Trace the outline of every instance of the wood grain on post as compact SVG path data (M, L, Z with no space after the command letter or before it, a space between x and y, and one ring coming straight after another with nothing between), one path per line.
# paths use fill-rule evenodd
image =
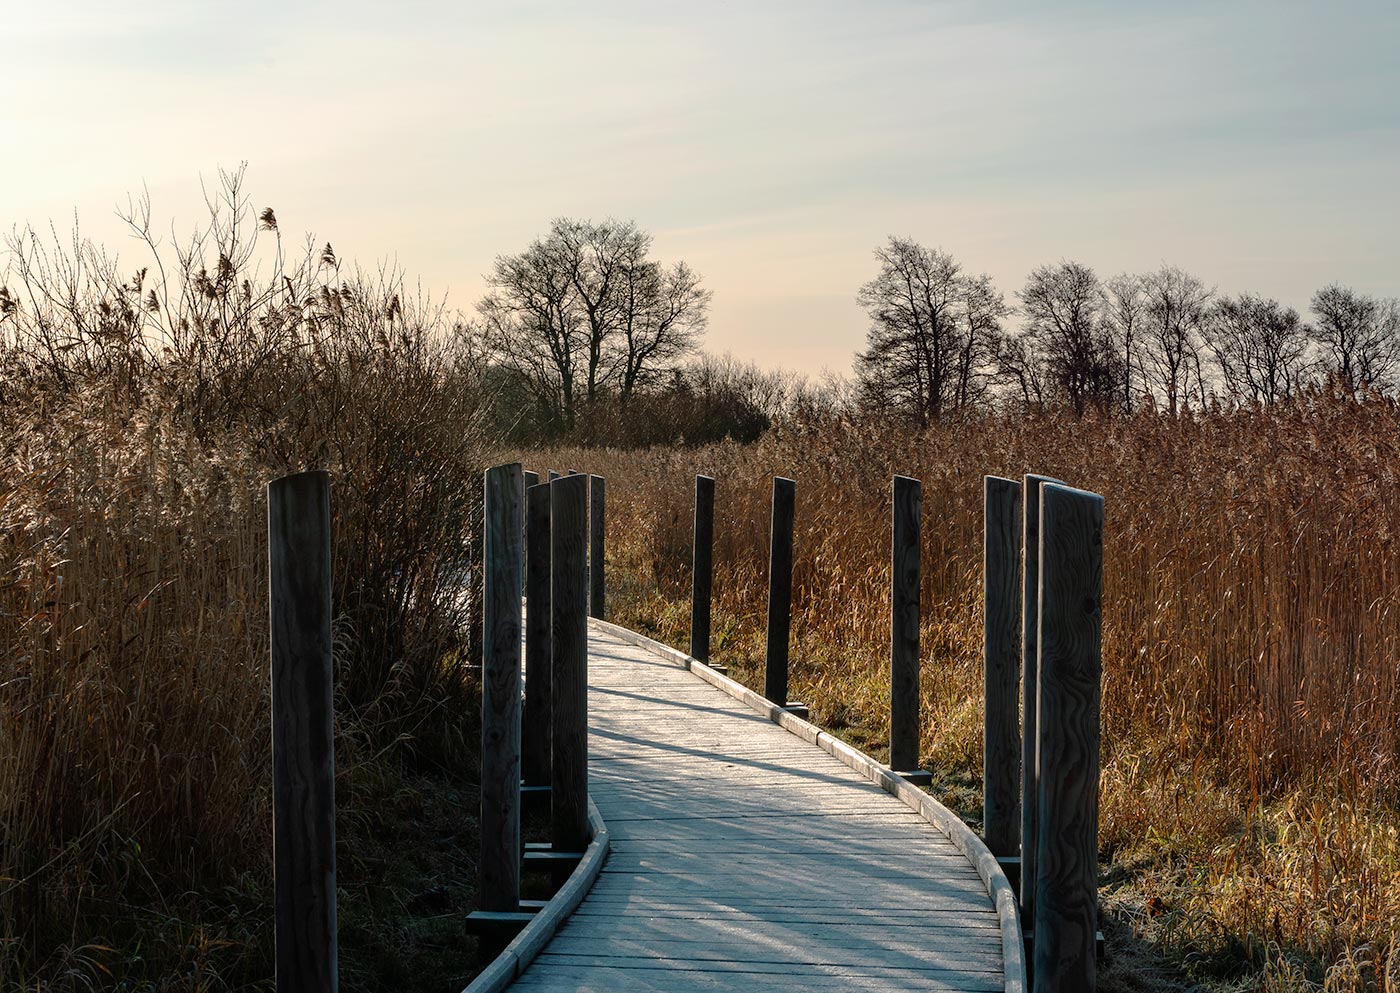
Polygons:
M710 655L711 609L713 571L714 478L697 474L695 481L695 499L693 544L692 598L690 648L691 657L708 664Z
M586 553L587 539L587 476L570 475L550 483L551 496L551 600L553 663L553 699L551 805L552 843L556 852L582 852L588 843L587 792L587 612Z
M1092 993L1096 986L1097 846L1100 730L1103 508L1102 496L1048 483L1041 490L1038 717L1039 749L1036 909L1034 951L1034 990L1038 993Z
M995 856L1016 856L1019 848L1021 739L1018 700L1021 650L1020 543L1022 519L1020 482L987 475L984 479L984 723L984 841Z
M891 565L890 694L890 767L897 771L915 770L919 763L920 706L919 673L921 482L908 477L895 476L893 481Z
M333 993L338 990L333 725L332 549L328 475L324 472L305 472L276 479L268 487L269 589L273 762L276 978L277 993Z
M605 477L588 475L590 489L589 498L589 616L599 619L605 619Z
M518 463L493 467L484 474L484 624L482 674L482 727L480 813L479 909L486 911L519 911L521 835L520 818L521 746L521 595L523 567L522 514L523 473Z
M538 473L526 470L522 472L523 478L523 490L528 493L529 488L539 484L540 478ZM525 508L525 527L528 532L528 511L527 502L523 493L522 495L522 508ZM528 533L524 539L527 557L528 555ZM528 564L525 571L528 575ZM524 585L521 590L524 591Z
M786 706L788 699L788 681L793 553L793 537L795 521L795 481L782 477L773 480L767 625L765 697L780 706Z
M537 484L526 489L526 565L525 592L527 600L525 623L525 699L522 732L522 771L524 783L529 786L550 786L552 704L551 594L550 485Z
M1021 713L1022 717L1021 779L1021 844L1020 891L1023 928L1029 932L1034 929L1037 839L1037 718L1036 709L1038 669L1037 633L1038 629L1041 491L1044 484L1060 482L1045 476L1030 474L1024 476L1022 491L1023 524L1022 529Z

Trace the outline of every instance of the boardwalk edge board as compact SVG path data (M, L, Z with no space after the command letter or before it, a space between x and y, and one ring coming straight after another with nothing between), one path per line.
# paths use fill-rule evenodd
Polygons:
M600 813L590 797L587 804L591 839L580 862L560 889L506 947L465 989L462 993L500 993L519 977L543 950L561 926L581 903L592 887L601 871L610 849L609 833Z
M669 659L796 736L815 745L905 803L948 838L971 861L994 904L1001 930L1005 978L1004 993L1030 993L1017 897L994 855L964 822L934 798L862 752L686 654L629 629L592 618L589 626ZM483 987L481 992L469 986L469 993L493 992L501 987Z

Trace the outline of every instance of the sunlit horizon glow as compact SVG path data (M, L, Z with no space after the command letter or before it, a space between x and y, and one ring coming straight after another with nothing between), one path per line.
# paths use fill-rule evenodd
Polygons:
M656 257L689 261L714 293L707 347L775 367L847 370L866 329L854 292L875 271L871 250L892 233L949 250L969 271L990 273L1010 302L1034 266L1071 257L1108 275L1178 264L1224 292L1257 291L1304 310L1313 289L1336 280L1382 296L1400 295L1400 60L1400 8L1391 3L930 2L682 4L664 3L398 3L281 4L252 0L241 5L56 3L46 7L3 0L0 224L69 227L76 209L83 233L124 254L130 251L112 209L146 186L161 221L185 231L200 218L200 178L248 161L247 190L256 206L273 206L288 238L308 233L368 267L387 258L464 310L478 299L494 255L521 250L557 216L631 218L654 235Z

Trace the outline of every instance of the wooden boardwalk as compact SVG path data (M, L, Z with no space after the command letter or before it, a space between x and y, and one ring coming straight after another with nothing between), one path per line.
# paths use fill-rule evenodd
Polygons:
M594 628L589 633L589 791L609 830L612 852L588 896L513 986L523 991L878 990L1003 991L1003 932L985 883L966 856L921 815L818 747L792 734L666 657Z

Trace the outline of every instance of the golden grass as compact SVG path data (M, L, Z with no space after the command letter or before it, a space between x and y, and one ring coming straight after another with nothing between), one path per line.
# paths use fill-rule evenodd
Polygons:
M792 693L812 705L815 719L879 753L887 732L889 486L894 472L922 478L924 487L923 755L945 797L976 819L981 755L981 477L1038 471L1105 494L1106 504L1102 827L1106 905L1116 921L1197 976L1243 989L1393 989L1400 974L1400 813L1400 685L1400 489L1400 409L1391 401L1314 399L1273 410L1111 420L989 418L917 431L894 425L834 421L775 430L754 444L682 449L555 451L531 454L532 464L583 467L608 477L614 615L684 648L688 635L689 530L695 472L717 477L714 656L760 687L770 478L782 473L798 480Z
M473 894L475 813L478 722L467 661L472 599L461 594L462 565L479 530L479 480L488 452L478 366L445 313L402 298L402 284L341 275L338 264L276 270L262 280L217 213L206 246L170 265L155 288L145 269L127 282L93 245L44 268L21 260L5 276L11 292L0 305L0 990L265 990L273 985L265 483L285 472L324 467L332 476L342 974L363 989L399 976L404 963L432 959L439 979L464 986L472 955L445 914L409 908L420 887L465 914ZM456 827L424 837L426 820ZM386 838L413 838L389 851Z

